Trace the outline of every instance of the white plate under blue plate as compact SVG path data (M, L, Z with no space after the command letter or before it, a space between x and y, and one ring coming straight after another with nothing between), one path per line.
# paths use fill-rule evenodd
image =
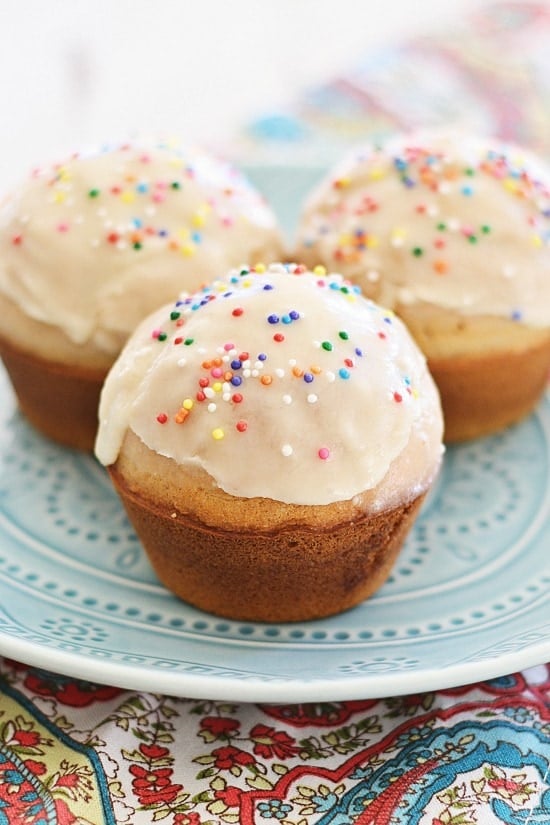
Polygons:
M0 371L0 653L34 665L99 682L184 696L252 701L286 702L378 697L441 688L492 677L550 660L550 403L547 398L529 419L503 433L448 450L441 475L398 560L393 575L379 593L359 607L337 617L308 623L269 625L227 621L199 611L174 598L156 580L103 470L92 458L54 445L33 431L17 411L5 375Z

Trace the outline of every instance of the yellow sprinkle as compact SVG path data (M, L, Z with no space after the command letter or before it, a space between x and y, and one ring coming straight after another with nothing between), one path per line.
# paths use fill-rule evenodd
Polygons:
M533 235L532 238L533 243L535 247L539 248L543 246L542 238L538 235Z
M192 408L194 404L193 400L189 398L186 398L183 402L182 407L187 410L193 409Z
M372 180L379 180L385 176L385 170L381 167L374 167L369 170L369 178Z
M61 191L56 191L53 195L53 202L56 203L63 203L66 199L66 193Z
M215 392L221 392L223 388L223 384L220 382L214 382L212 386L212 388L214 391Z
M206 216L200 212L196 212L192 219L192 223L195 228L200 228L204 226L206 222Z
M510 192L514 193L518 192L519 188L515 180L506 178L503 182L503 185L505 189L506 189Z
M326 269L325 267L321 265L316 265L313 270L314 274L319 275L317 276L322 276L326 275Z
M369 248L375 248L379 245L379 240L377 236L367 235L366 240L366 246Z
M261 274L265 272L266 268L265 264L261 263L257 263L256 265L255 263L254 269L256 273Z
M121 193L120 198L122 202L127 203L132 203L135 199L135 195L133 192L129 191L125 191Z
M212 436L214 440L220 440L224 438L224 433L223 429L219 428L215 428L212 432Z
M250 279L246 279L241 282L241 285L246 288L250 287L253 285L253 281Z
M182 254L186 257L192 257L195 253L195 246L191 243L186 243L181 246L181 250Z

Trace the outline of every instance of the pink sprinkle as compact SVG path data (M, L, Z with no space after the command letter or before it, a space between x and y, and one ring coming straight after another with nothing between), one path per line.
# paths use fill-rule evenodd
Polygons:
M158 339L161 333L161 330L159 329L154 329L151 334L151 337L154 339Z
M212 377L217 378L219 378L223 376L223 372L222 368L218 367L214 367L213 369L212 367L211 373Z
M234 222L232 218L228 217L224 217L222 220L222 224L227 227L232 227Z
M226 343L224 346L224 350L228 352L235 348L233 343Z
M64 233L68 231L69 229L69 224L66 222L62 222L57 225L57 229L59 232Z
M159 192L155 192L152 197L153 202L161 203L166 199L166 195L163 193Z
M330 456L330 450L326 447L321 447L318 451L318 455L320 459L325 460L327 460Z

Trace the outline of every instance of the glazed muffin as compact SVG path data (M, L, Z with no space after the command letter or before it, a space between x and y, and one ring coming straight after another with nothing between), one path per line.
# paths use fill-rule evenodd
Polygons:
M403 319L427 357L429 368L440 390L445 422L445 440L459 441L494 432L517 421L532 411L546 387L550 358L550 175L537 160L517 147L471 137L439 134L396 137L383 147L356 150L325 178L310 196L301 216L295 253L311 266L319 262L338 269L361 286L366 295L392 308Z
M18 397L20 408L39 430L61 443L92 450L97 428L97 409L100 389L109 368L139 321L182 290L193 290L229 267L281 258L281 237L274 215L263 198L234 166L200 149L167 144L136 143L105 147L93 153L72 156L63 164L38 170L5 201L0 216L0 352Z
M201 609L230 618L258 621L307 620L343 611L362 601L383 584L441 464L442 417L438 395L422 354L398 318L365 298L340 275L306 271L302 266L277 264L266 268L233 270L228 277L155 313L141 324L110 371L102 393L96 454L109 473L159 578L172 592Z

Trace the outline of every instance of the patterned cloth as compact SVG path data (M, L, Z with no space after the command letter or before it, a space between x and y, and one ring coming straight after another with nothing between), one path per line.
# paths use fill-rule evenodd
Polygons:
M315 704L267 705L176 698L91 684L0 659L0 825L111 825L115 823L185 825L243 824L322 825L550 825L550 666L467 687L396 698ZM233 148L248 163L330 163L350 143L405 127L453 121L524 143L546 153L550 144L550 7L542 3L501 3L450 35L420 38L383 53L367 56L354 72L308 94L284 111L272 113L252 123Z
M128 823L136 825L162 821L170 825L214 825L218 823L259 823L358 825L548 825L550 821L550 666L472 686L392 699L288 705L259 705L175 698L90 684L40 671L4 659L0 664L2 700L0 707L0 825L74 825Z

